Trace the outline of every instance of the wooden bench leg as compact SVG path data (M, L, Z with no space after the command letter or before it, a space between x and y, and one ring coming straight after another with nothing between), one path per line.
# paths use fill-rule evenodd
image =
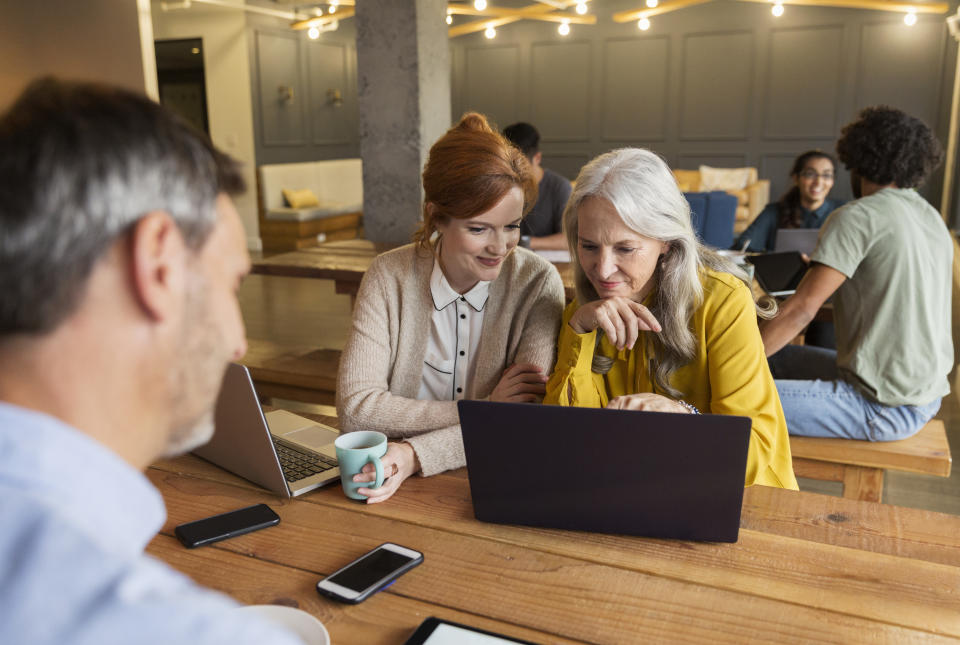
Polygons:
M843 482L843 497L863 501L881 502L882 498L884 473L883 469L849 465L845 467Z

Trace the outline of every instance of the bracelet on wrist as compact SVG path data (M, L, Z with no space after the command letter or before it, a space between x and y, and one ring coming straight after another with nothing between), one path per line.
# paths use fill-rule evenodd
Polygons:
M677 400L677 403L686 408L689 413L694 414L700 414L700 411L693 405L682 400Z

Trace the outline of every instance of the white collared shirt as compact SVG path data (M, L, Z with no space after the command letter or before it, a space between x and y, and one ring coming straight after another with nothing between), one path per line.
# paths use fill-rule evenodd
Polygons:
M466 380L472 371L480 338L489 288L489 282L478 282L470 291L461 295L450 286L440 266L439 261L435 259L430 281L430 288L434 310L432 314L419 392L417 398L421 400L459 400L464 398L467 389Z

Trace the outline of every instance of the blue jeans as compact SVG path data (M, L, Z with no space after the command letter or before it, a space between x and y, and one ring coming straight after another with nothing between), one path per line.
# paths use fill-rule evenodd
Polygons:
M938 412L941 402L939 398L925 405L886 406L864 397L855 387L839 378L836 362L836 351L817 347L788 345L768 359L785 415L789 434L794 435L884 441L903 439L914 434Z

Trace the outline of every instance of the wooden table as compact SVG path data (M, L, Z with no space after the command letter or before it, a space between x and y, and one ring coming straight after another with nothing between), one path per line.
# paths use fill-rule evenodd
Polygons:
M349 240L345 241L325 243L318 246L271 256L254 262L252 268L254 274L324 279L334 280L336 293L350 295L352 304L355 299L361 279L376 255L390 249L389 245L377 244L368 240ZM573 288L572 267L569 263L558 264L557 267L564 282L568 300L573 299Z
M468 482L463 470L428 478L412 477L388 503L369 506L346 499L336 485L285 501L196 457L186 456L157 463L146 474L164 495L170 517L147 550L198 581L248 604L276 603L299 607L322 619L335 643L400 644L426 616L434 615L542 643L614 643L669 642L742 643L954 642L960 635L960 517L839 498L760 487L747 488L737 545L684 542L487 524L473 519ZM426 562L359 606L343 605L319 596L314 589L318 579L386 540L424 551ZM195 550L184 549L171 533L176 524L260 502L268 503L283 518L279 526Z

